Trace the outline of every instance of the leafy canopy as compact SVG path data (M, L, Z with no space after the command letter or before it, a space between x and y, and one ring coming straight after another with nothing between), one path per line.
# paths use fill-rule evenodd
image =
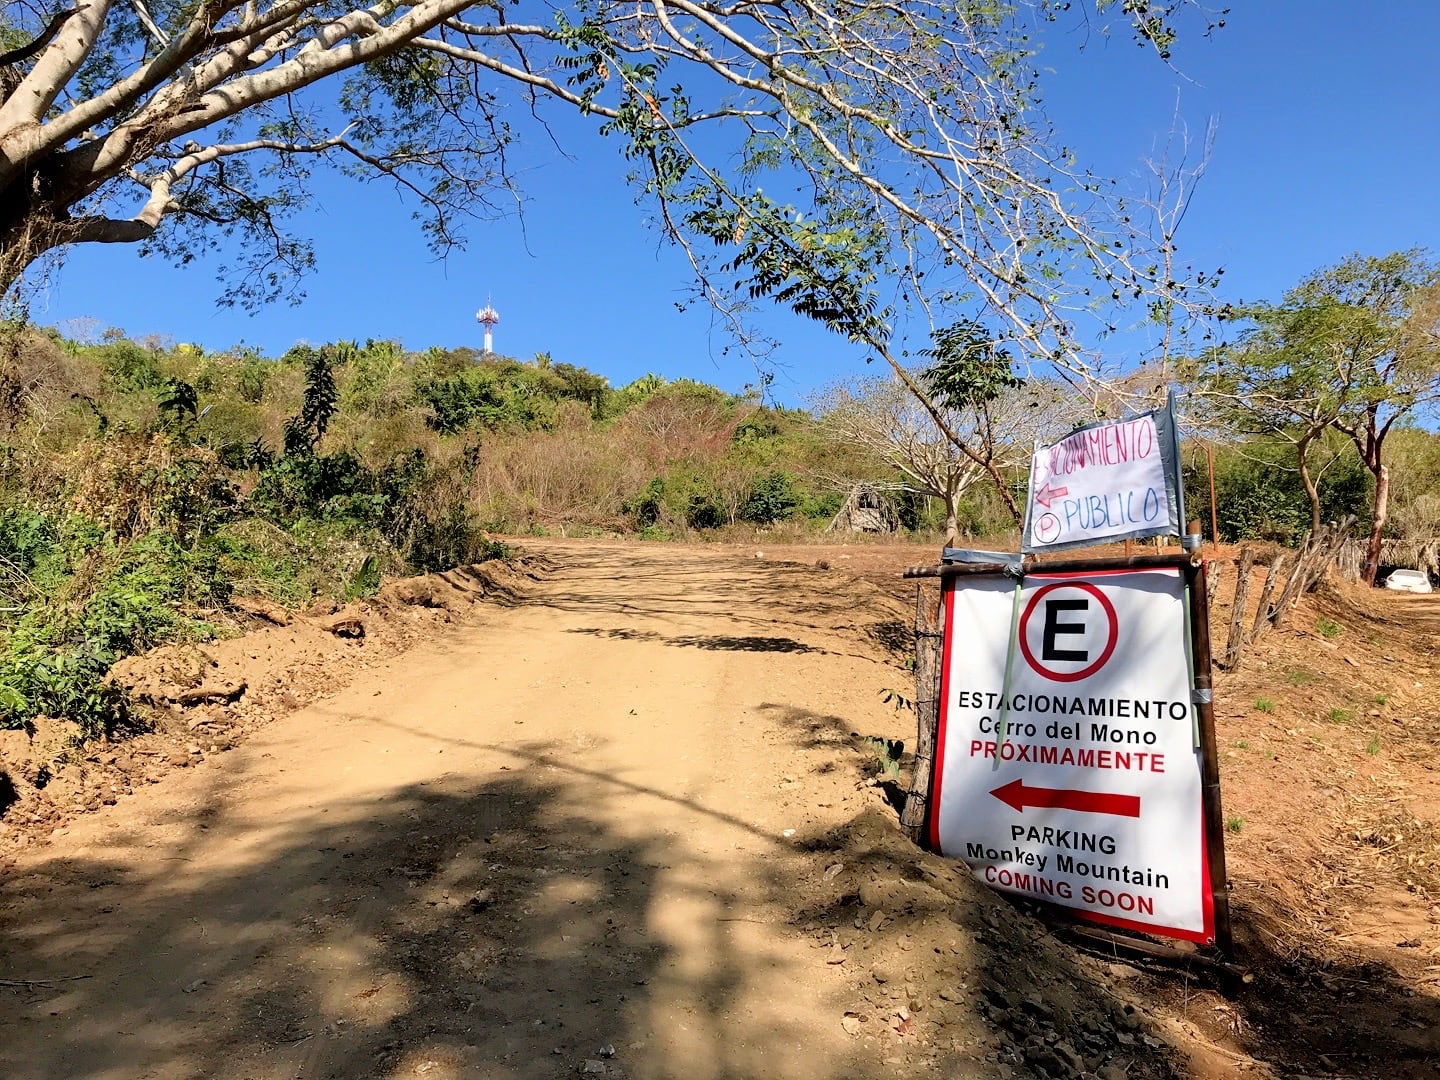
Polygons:
M292 225L309 200L312 171L325 164L363 178L388 178L407 196L438 252L464 241L463 219L503 213L518 197L508 158L517 138L544 130L545 104L563 104L594 120L634 163L635 181L665 230L690 256L701 294L732 312L761 299L788 306L896 362L890 340L918 319L920 340L957 310L1001 328L1024 354L1075 362L1074 309L1088 304L1080 277L1122 298L1176 289L1149 256L1135 214L1055 142L1041 109L1037 52L1046 28L1071 8L1061 0L893 0L855 5L818 0L736 6L709 0L573 0L563 5L435 0L356 7L337 2L206 0L188 4L93 0L50 17L29 5L8 5L3 25L8 77L0 110L0 286L10 286L38 257L84 242L133 242L187 264L214 248L239 257L221 267L232 301L251 305L293 293L314 256ZM1089 18L1126 27L1139 43L1168 57L1183 21L1208 17L1191 1L1093 0Z

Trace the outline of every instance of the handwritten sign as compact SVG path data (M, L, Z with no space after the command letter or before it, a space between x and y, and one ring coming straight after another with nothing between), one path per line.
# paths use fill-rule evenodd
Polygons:
M1082 427L1053 445L1037 447L1032 463L1023 552L1032 553L1127 539L1179 534L1182 515L1173 420L1169 407L1122 420Z

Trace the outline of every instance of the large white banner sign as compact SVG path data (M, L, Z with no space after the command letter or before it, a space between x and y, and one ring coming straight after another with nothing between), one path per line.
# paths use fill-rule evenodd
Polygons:
M998 574L947 579L941 703L930 828L933 847L966 862L991 886L1074 909L1093 921L1205 943L1214 941L1214 918L1203 824L1201 759L1193 713L1183 579L1178 568L1026 575L1016 606L1016 582Z

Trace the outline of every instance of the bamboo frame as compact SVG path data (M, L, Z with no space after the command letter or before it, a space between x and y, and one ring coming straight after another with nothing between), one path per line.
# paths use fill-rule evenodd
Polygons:
M917 842L921 842L928 822L938 722L941 657L943 646L943 602L938 591L927 590L923 582L917 582L914 631L916 649L915 672L915 707L917 723L917 738L911 784L901 816L901 824ZM938 608L934 600L941 600Z
M1215 971L1228 978L1247 984L1253 981L1253 973L1242 966L1204 953L1190 951L1087 924L1067 924L1066 929L1077 937L1113 946L1117 951L1124 951L1185 966L1197 966Z
M1205 841L1214 914L1216 946L1222 955L1229 956L1233 954L1233 936L1229 902L1229 889L1224 849L1224 821L1221 795L1213 695L1213 671L1209 625L1209 611L1204 564L1187 564L1183 571L1191 598L1191 642L1194 672L1194 703L1198 713L1201 741L1202 805L1205 827Z
M1041 562L1027 559L1022 565L1023 574L1054 573L1133 569L1178 568L1190 565L1191 557L1188 553L1088 559L1072 559ZM903 571L903 578L942 578L1003 573L1009 568L1004 564L988 564L947 563L939 566L913 567Z

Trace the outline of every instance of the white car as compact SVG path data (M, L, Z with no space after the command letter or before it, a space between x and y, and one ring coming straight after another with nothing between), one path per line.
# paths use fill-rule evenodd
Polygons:
M1421 571L1409 569L1399 569L1392 572L1384 581L1384 589L1418 593L1432 593L1432 587L1427 575Z

